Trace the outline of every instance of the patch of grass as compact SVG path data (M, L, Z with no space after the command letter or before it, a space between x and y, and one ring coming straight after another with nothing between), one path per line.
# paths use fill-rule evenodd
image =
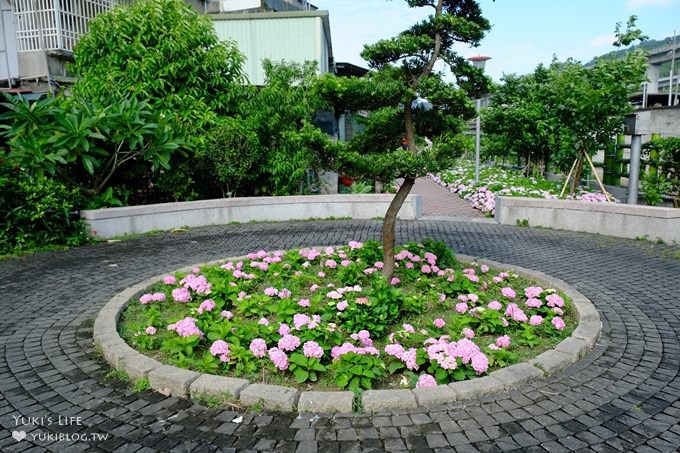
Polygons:
M112 380L117 381L121 383L128 384L130 383L130 378L128 374L122 371L115 369L111 369L104 375L104 380Z
M250 412L261 412L265 409L264 408L262 401L260 401L248 407L247 410Z
M149 379L145 377L134 382L130 389L133 393L138 393L151 389Z
M46 252L63 251L69 250L74 247L64 245L48 245L44 246L32 247L30 248L17 250L9 253L4 254L0 254L0 261L3 261L11 259L16 258L33 255L34 254Z
M530 227L528 219L517 219L516 224L520 227Z
M203 394L199 394L194 397L194 401L200 404L209 408L216 408L224 405L234 400L233 395L227 392L225 392L218 396L214 395Z

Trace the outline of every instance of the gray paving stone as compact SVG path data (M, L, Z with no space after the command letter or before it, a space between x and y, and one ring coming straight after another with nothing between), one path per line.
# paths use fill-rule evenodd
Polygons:
M245 388L250 383L245 379L234 378L203 374L190 384L190 395L192 399L201 398L201 397L216 398L221 401L236 401L240 395L241 390Z
M456 401L457 395L455 391L451 386L443 385L437 385L439 386L431 387L418 388L411 390L419 406L430 407L434 407L444 405Z
M258 384L251 384L241 390L239 398L240 403L247 407L258 405L262 405L264 409L291 411L295 409L300 392L294 388L256 383Z
M471 380L462 381L449 384L459 400L463 400L479 398L497 394L505 390L504 383L492 376L485 376L480 378L476 378Z
M393 411L406 410L416 408L417 404L412 392L409 390L368 390L363 392L362 399L362 406L365 412L376 412L388 410Z
M354 394L351 392L342 392L338 391L332 392L323 392L307 391L301 393L297 408L301 412L319 412L326 413L343 412L347 413L353 411Z
M151 388L162 394L175 396L185 398L189 397L189 387L200 375L195 372L166 365L164 365L149 372L148 377Z

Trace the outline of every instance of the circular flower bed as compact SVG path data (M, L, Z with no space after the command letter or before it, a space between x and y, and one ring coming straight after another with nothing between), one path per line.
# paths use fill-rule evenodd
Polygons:
M376 241L339 247L252 253L242 259L195 269L189 274L168 275L127 306L119 326L122 337L134 347L164 362L206 373L241 376L255 380L317 388L365 389L379 387L427 387L471 378L531 357L551 348L570 334L575 324L567 298L552 289L545 289L526 279L482 265L459 263L443 243L408 244L397 249L395 273L389 280L382 275L382 249Z

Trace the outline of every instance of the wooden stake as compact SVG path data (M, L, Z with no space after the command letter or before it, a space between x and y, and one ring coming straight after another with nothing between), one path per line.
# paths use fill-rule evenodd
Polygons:
M562 198L567 187L570 179L577 163L578 159L578 157L574 162L568 175L566 179L562 190L560 194L560 198Z
M593 173L602 191L606 198L607 202L611 202L609 195L604 186L600 178L590 157L588 153L586 152L584 153Z

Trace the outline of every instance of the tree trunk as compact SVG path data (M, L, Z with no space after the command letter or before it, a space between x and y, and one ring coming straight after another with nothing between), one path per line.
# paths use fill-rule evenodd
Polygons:
M575 195L580 183L581 178L583 173L584 157L584 151L582 149L579 155L574 173L570 191L570 195Z
M395 195L385 215L382 231L383 253L383 260L384 266L382 272L386 278L391 279L394 271L395 260L394 256L395 238L395 226L398 213L406 198L410 192L415 182L415 178L407 177Z

